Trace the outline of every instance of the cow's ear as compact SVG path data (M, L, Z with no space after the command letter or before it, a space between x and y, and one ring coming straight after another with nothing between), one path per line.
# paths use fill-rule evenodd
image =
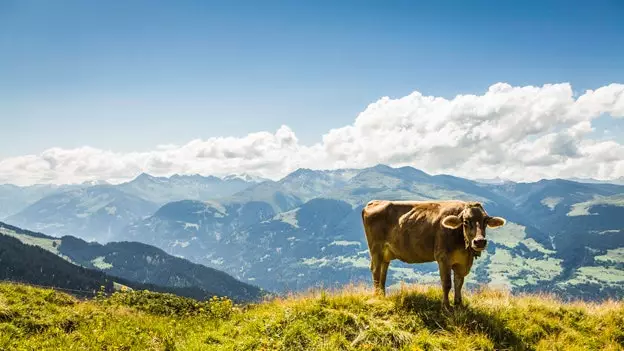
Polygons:
M496 228L505 225L506 221L504 218L500 217L489 217L487 222L487 226L491 228Z
M461 219L457 216L453 215L449 215L442 220L442 226L443 226L450 229L457 229L462 223Z

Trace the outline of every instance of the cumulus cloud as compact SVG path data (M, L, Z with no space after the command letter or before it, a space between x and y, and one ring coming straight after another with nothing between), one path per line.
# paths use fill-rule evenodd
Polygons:
M51 148L38 155L28 155L0 160L0 182L21 184L44 183L70 183L98 179L116 182L127 180L142 172L158 175L185 174L204 174L221 175L244 172L271 178L278 178L300 167L317 169L358 168L383 163L397 166L410 165L431 173L448 173L471 178L487 178L500 177L520 181L533 181L541 178L570 177L589 177L611 179L624 176L624 145L622 140L595 140L591 138L593 120L605 114L614 118L624 118L624 84L614 84L587 91L576 98L570 84L549 84L539 87L532 86L516 87L503 83L493 84L483 95L459 95L452 99L424 95L416 92L398 99L383 98L371 104L349 125L328 131L315 145L302 145L289 127L283 126L274 132L256 132L241 138L222 137L191 141L184 145L159 145L151 152L119 153L87 147L72 149Z

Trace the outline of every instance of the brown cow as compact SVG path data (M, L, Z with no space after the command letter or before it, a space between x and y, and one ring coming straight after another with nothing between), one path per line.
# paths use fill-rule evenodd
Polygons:
M469 273L475 256L479 256L486 246L485 227L496 228L505 224L505 219L498 217L490 217L479 202L449 201L394 201L372 200L362 209L362 218L371 258L371 270L376 293L384 295L387 272L390 261L397 259L407 263L420 263L437 261L443 290L443 307L450 308L448 297L451 286L451 269L454 273L454 285L455 289L454 302L458 306L462 304L461 291L465 276Z

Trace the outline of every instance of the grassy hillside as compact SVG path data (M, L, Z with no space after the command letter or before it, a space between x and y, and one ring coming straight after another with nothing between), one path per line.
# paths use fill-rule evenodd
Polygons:
M176 287L172 286L160 286L153 284L137 282L109 275L103 272L79 266L51 252L56 247L51 244L45 249L36 245L26 244L11 236L3 235L0 230L0 281L13 281L46 286L53 286L68 291L77 296L93 297L100 288L108 292L114 291L123 286L140 290L145 289L201 299L214 295L212 292L195 286ZM33 236L33 240L39 239L44 240L41 236Z
M226 299L216 299L200 302L171 295L146 292L119 292L105 298L83 301L54 291L0 282L0 350L48 350L67 349L110 350L422 350L481 350L504 349L569 350L621 350L624 346L624 303L611 301L598 304L576 303L563 304L550 297L531 295L516 297L492 290L485 290L468 295L466 308L445 315L440 309L441 291L436 287L405 287L384 298L375 298L365 288L351 287L334 293L320 292L267 301L256 305L236 306Z
M213 295L228 296L238 301L256 301L266 293L256 287L239 281L226 273L172 256L157 248L136 242L114 242L103 245L93 242L89 243L71 236L57 238L26 230L0 222L0 279L5 279L69 288L87 272L101 277L116 278L138 284L148 284L168 288L168 291L183 293L187 296L198 298ZM101 284L97 279L92 281L91 287L98 288ZM32 257L27 262L21 257ZM96 269L104 273L95 272ZM66 276L61 277L59 272Z

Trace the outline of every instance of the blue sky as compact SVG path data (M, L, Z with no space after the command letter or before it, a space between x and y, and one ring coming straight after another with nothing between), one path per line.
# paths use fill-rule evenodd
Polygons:
M469 1L424 2L408 1L243 1L223 2L201 1L4 1L0 2L0 118L4 132L0 142L0 158L41 152L50 147L73 148L86 145L121 152L150 150L159 144L185 143L192 139L216 136L243 136L250 132L275 130L283 124L289 125L303 144L316 143L328 130L350 124L366 106L383 96L402 97L413 91L450 98L459 93L483 94L492 83L501 82L517 85L569 82L578 93L624 80L624 1L525 1L521 2ZM616 139L624 136L622 120L598 119L599 128L615 128Z

